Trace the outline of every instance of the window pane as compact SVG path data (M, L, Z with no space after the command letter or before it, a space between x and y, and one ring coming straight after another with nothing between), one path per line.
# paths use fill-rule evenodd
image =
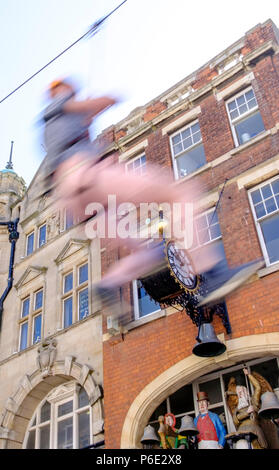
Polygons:
M34 327L33 334L33 344L40 341L41 339L41 315L39 315L34 318L34 324L33 329Z
M186 385L170 396L170 406L171 410L169 411L175 415L176 415L189 412L194 410L194 405L193 396L192 385Z
M34 244L34 233L30 234L27 238L27 255L31 254L33 252Z
M153 413L149 420L149 421L153 421L158 420L158 417L167 413L167 404L166 400L159 405Z
M253 373L253 371L258 373L264 377L269 383L273 389L277 389L279 386L279 373L277 361L276 359L274 359L258 364L251 366L251 370Z
M41 428L40 429L40 449L49 449L50 447L50 426L48 425Z
M231 111L230 114L231 120L232 120L238 117L239 115L239 114L238 110L233 110L235 111Z
M265 202L267 213L269 213L273 212L277 210L277 206L276 205L275 200L272 196L272 198L266 200Z
M58 406L58 417L59 417L72 412L73 410L73 402L71 399L71 401L64 403L63 404Z
M73 288L73 273L70 273L64 277L64 293L71 291Z
M272 182L272 187L275 194L279 193L279 180L274 180L276 181Z
M20 336L20 350L23 350L27 348L27 342L28 328L28 324L27 322L21 325Z
M139 316L142 317L156 311L160 310L160 304L151 299L141 284L139 280L138 282L137 280L138 303L139 307Z
M192 133L195 133L200 131L200 127L198 122L192 126L191 125L191 129Z
M201 144L185 153L176 159L177 163L179 177L185 176L195 171L206 163L206 159L203 145Z
M58 425L58 449L71 449L73 446L73 427L72 418L68 418L68 419L59 422Z
M67 229L73 226L74 224L74 220L72 212L68 209L66 209L65 212L65 229Z
M198 132L194 134L193 137L193 142L196 143L200 141L201 139L201 134L202 133Z
M247 101L252 100L250 99L254 99L254 93L252 89L247 92L245 94Z
M180 143L181 139L181 137L179 133L178 135L177 135L172 138L172 142L174 145ZM182 135L184 139L186 137L190 134L190 132L188 129L188 134L187 136L186 131L183 131Z
M185 139L190 136L190 129L188 128L181 132L182 139Z
M232 111L236 109L236 104L235 100L233 101L232 102L228 104L228 107L229 111Z
M206 382L199 384L199 390L207 393L209 397L209 400L211 405L215 403L221 402L223 401L222 397L220 379L215 379L208 382Z
M50 413L51 407L50 403L46 401L42 407L41 409L40 416L40 422L42 423L46 421L50 420Z
M36 293L35 302L35 310L36 310L40 308L42 308L43 302L43 290L40 291Z
M237 105L239 106L245 103L245 100L244 95L242 95L236 99Z
M247 112L248 109L246 104L244 104L239 107L239 113L241 114L245 114L243 113Z
M256 190L251 193L252 200L254 204L261 202L262 200L261 192L258 190Z
M265 214L266 216L266 211L264 205L262 203L255 205L255 209L256 215L258 219L264 216Z
M188 147L192 146L193 142L192 143L192 138L190 137L188 138L183 141L183 149L187 149Z
M39 232L39 247L40 247L46 243L46 225L42 225L44 226L40 227Z
M87 288L79 292L79 318L80 320L84 318L88 315L89 312L88 307L88 290Z
M81 388L79 392L78 399L79 404L79 408L81 408L89 404L89 401L88 396L84 388Z
M250 116L249 116L238 124L235 125L235 129L237 134L239 144L242 144L246 142L260 133L265 130L262 118L259 112L258 112Z
M23 301L22 306L22 317L24 317L28 315L29 313L30 302L30 298L29 297Z
M210 240L209 232L208 229L206 229L198 232L199 244L203 244L209 242Z
M196 220L196 225L198 230L200 230L204 228L207 228L208 225L206 215L205 215L198 217Z
M266 185L261 188L262 194L264 198L264 199L268 198L272 196L271 186L269 184L267 185Z
M265 243L266 248L268 253L270 263L272 263L279 260L279 215L277 214L261 222L261 227Z
M85 264L79 268L79 284L83 284L82 283L87 281L88 279L88 264Z
M29 434L26 447L28 449L35 449L35 430L31 431L30 430Z
M182 144L180 143L176 145L174 145L174 153L175 155L179 153L183 150Z
M210 227L210 232L211 240L212 240L221 236L221 234L219 224L215 224Z
M79 448L82 448L86 446L90 445L90 415L89 411L88 411L78 415L78 419L79 437Z
M248 104L249 109L252 109L257 106L257 104L256 99L253 99L249 101Z
M64 302L64 326L65 328L71 325L72 325L72 297L68 297Z

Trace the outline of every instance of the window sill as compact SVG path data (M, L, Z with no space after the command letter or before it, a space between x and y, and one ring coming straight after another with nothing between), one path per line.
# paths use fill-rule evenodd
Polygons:
M199 168L195 171L184 177L180 178L175 181L176 184L179 184L184 182L207 170L212 166L210 161L209 163L207 163L201 167Z
M256 143L264 139L269 135L271 134L271 130L267 130L262 132L245 143L240 145L232 150L231 150L230 154L233 155L238 153Z
M260 278L275 272L278 271L279 271L279 262L277 262L273 264L262 269L258 271L258 274L259 278Z
M158 311L141 318L133 321L131 322L127 325L125 327L126 330L129 331L136 328L146 324L150 322L166 316L166 310L164 309Z

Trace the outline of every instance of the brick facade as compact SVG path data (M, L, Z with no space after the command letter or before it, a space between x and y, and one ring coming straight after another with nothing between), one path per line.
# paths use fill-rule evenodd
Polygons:
M116 145L123 151L130 150L143 139L149 140L145 152L147 162L156 163L166 168L172 168L172 161L169 134L162 131L163 127L178 120L196 106L200 106L199 121L207 163L205 167L191 177L199 179L205 193L220 191L226 178L228 179L218 210L218 215L226 256L230 266L236 266L263 256L248 198L247 187L239 188L238 181L239 177L276 157L279 152L279 88L278 73L279 59L277 38L278 34L271 20L249 31L239 42L239 51L243 56L242 61L245 65L233 73L233 67L227 75L227 79L221 80L222 74L217 74L222 54L185 79L185 83L190 83L193 95L179 106L173 104L173 113L169 108L164 94L139 110L141 118L129 134L129 118L115 127ZM121 336L105 335L103 345L105 419L105 439L107 448L119 448L124 420L132 403L144 387L162 373L178 362L191 355L197 333L197 329L185 312L176 312L133 329ZM225 333L226 340L279 331L279 290L278 285L279 275L276 271L261 277L257 276L226 300L232 331L231 335L227 335L220 319L213 319L216 334ZM235 149L234 142L225 104L225 99L217 99L217 94L231 87L249 73L254 74L250 82L255 93L265 129L263 136ZM110 252L103 252L103 271L110 263L114 254ZM247 83L235 92L228 94L228 98L246 87ZM264 48L264 52L252 57L259 48ZM268 43L273 44L272 49L264 47ZM229 56L230 47L223 53Z

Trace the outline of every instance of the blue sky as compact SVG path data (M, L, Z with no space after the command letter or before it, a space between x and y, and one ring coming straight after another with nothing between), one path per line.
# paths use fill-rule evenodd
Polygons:
M55 78L71 75L77 79L83 90L83 94L98 95L105 93L119 94L122 98L122 103L104 114L96 122L95 131L99 132L104 128L121 120L135 108L149 101L195 70L245 34L250 28L271 18L279 27L279 9L276 1L238 0L226 4L221 0L206 0L191 2L184 0L128 0L106 23L99 33L91 39L79 43L11 97L0 105L0 169L4 168L9 157L10 143L14 139L14 169L29 184L44 155L42 144L42 129L38 124L38 117L46 102L45 90L49 82ZM19 0L0 1L0 61L1 65L0 100L12 90L87 31L92 23L116 7L122 0Z

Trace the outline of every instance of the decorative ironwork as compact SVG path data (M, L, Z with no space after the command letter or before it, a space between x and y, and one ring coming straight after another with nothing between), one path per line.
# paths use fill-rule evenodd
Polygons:
M199 282L198 289L192 292L183 287L183 284L174 275L168 263L168 266L162 270L156 273L141 279L140 280L145 290L151 299L160 304L162 308L166 308L170 306L180 305L185 311L195 325L198 327L204 322L212 322L214 314L220 317L227 333L230 334L231 330L227 309L225 302L220 303L209 307L199 307L198 305L201 297L203 297L208 293L207 282L203 276L199 276ZM166 257L166 250L162 250L162 252Z

